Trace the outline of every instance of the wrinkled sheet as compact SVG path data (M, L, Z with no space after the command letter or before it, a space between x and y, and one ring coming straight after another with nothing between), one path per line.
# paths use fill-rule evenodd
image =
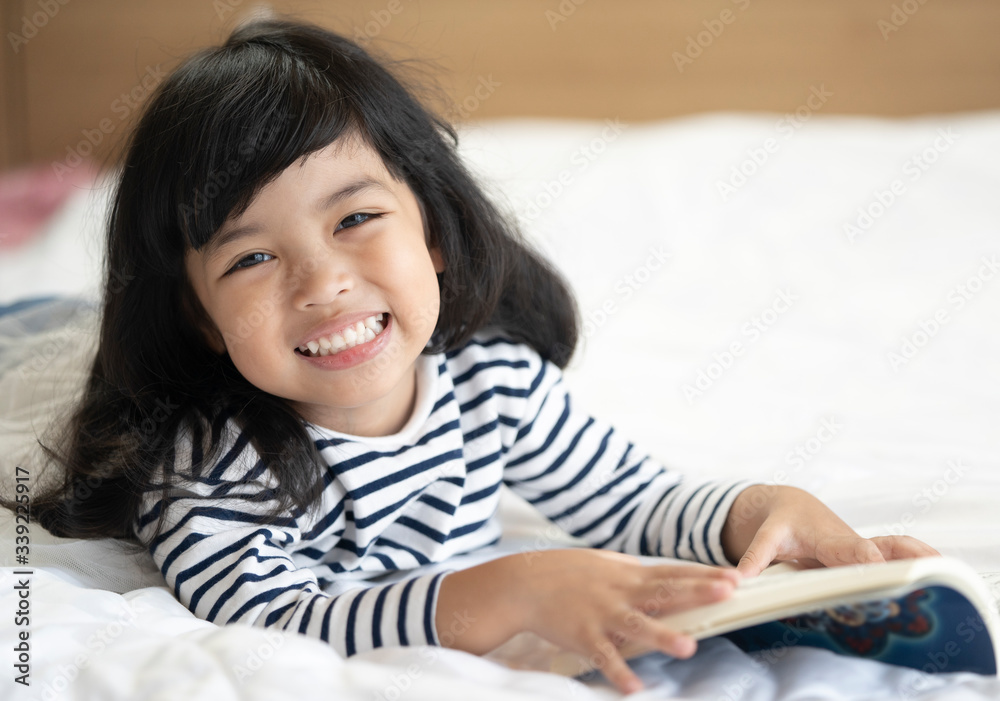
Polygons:
M608 122L500 122L472 125L462 130L462 152L502 206L519 217L526 233L566 274L578 295L584 325L581 345L566 374L579 402L608 419L670 467L701 475L743 476L810 489L865 535L906 532L970 563L1000 592L1000 430L1000 277L995 269L1000 251L1000 113L986 113L888 121L813 115L803 123L774 115L710 115L648 126ZM17 608L12 522L0 513L0 670L0 698L127 699L446 699L620 699L597 675L577 680L539 672L516 671L464 653L434 648L384 649L343 660L319 641L237 625L222 627L197 619L173 598L148 558L125 555L111 543L58 540L31 526L31 689L14 685L12 612ZM806 699L1000 699L1000 681L973 675L930 675L804 648L751 657L719 639L704 642L691 661L651 655L634 662L648 689L634 697L774 701ZM0 306L31 295L96 294L106 189L72 198L43 235L11 253L0 251ZM0 379L0 461L5 487L13 484L13 461L39 469L30 441L70 399L88 349L84 327L49 339L49 349L19 359L59 370L55 380L15 392ZM502 512L505 542L477 558L570 542L511 497Z

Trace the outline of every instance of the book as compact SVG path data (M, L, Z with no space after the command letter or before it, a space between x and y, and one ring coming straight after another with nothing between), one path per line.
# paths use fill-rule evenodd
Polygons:
M795 563L781 563L768 568L758 577L743 580L729 599L658 618L666 625L700 640L722 635L750 654L799 645L824 648L838 653L913 668L928 673L965 671L988 675L997 675L1000 625L996 599L980 575L961 561L950 557L929 557L872 564L801 570ZM523 633L486 656L514 668L543 670L575 677L593 670L593 664L583 657L557 648L531 633ZM619 649L628 660L653 651L628 642Z

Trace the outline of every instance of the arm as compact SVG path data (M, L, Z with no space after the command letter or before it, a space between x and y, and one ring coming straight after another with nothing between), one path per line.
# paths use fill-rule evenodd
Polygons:
M301 565L306 555L298 554L309 542L308 525L288 513L276 519L264 516L274 503L269 494L271 486L254 450L247 445L241 450L224 452L229 467L199 471L197 477L182 469L183 478L163 500L160 488L146 493L135 531L144 542L175 596L197 616L222 625L237 622L305 634L328 642L343 656L386 645L437 643L433 622L434 605L443 574L427 575L388 585L348 590L335 597L323 591L314 571ZM162 533L152 540L153 527L162 510L166 516ZM189 462L190 449L178 450L180 467ZM336 549L336 538L323 542L324 549Z
M669 471L634 446L608 424L580 410L566 390L558 367L522 350L529 364L519 382L528 389L524 401L511 407L518 421L505 438L506 450L504 481L516 492L569 533L597 547L640 555L660 555L719 565L728 565L720 539L726 516L739 492L750 483L740 480L712 481L683 479L679 472Z

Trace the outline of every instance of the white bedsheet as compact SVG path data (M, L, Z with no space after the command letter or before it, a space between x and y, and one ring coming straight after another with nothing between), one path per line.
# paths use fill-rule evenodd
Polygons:
M905 531L989 574L1000 572L1000 274L1000 168L1000 112L895 121L814 116L798 127L776 115L713 115L647 126L594 122L500 122L470 126L463 131L463 151L490 187L573 282L585 321L585 339L566 375L578 398L670 466L704 475L740 475L801 486L814 492L866 535ZM219 627L195 618L171 596L149 561L121 556L109 543L59 542L32 526L31 688L13 684L15 585L12 524L4 511L0 528L0 666L0 698L131 699L428 699L621 698L597 677L577 681L543 673L514 671L463 653L432 648L384 649L343 660L318 641L241 626ZM755 660L723 640L712 640L687 662L652 655L635 663L650 689L634 697L774 701L806 699L997 699L1000 681L972 675L930 675L807 649L791 650L777 659ZM45 236L19 250L0 254L0 304L39 293L95 294L104 197L83 192L69 203ZM32 419L11 395L0 397L0 458L6 487L15 461L27 461ZM503 515L507 536L498 553L562 543L561 535L511 499Z

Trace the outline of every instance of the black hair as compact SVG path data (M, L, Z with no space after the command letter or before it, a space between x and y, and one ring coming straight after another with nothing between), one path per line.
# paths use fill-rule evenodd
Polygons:
M185 276L185 251L202 248L228 219L243 212L258 191L296 161L346 136L357 136L378 153L391 175L411 188L424 214L429 244L440 249L446 267L439 277L442 307L427 353L460 348L477 330L492 325L565 368L579 334L576 307L568 287L553 268L523 242L511 220L492 203L458 157L456 131L422 105L384 65L352 41L319 27L271 18L237 28L223 45L203 50L186 60L160 85L129 139L109 218L103 303L98 347L83 398L70 421L65 445L45 451L65 468L59 485L33 501L34 518L53 534L66 537L114 537L141 547L134 531L143 492L161 488L166 499L171 480L154 482L159 466L171 464L181 429L192 426L196 446L209 436L217 438L226 420L235 420L278 481L275 512L304 511L321 496L323 465L301 419L285 401L255 388L240 375L227 355L212 351L203 332L206 317ZM191 469L196 471L216 457L208 450Z

